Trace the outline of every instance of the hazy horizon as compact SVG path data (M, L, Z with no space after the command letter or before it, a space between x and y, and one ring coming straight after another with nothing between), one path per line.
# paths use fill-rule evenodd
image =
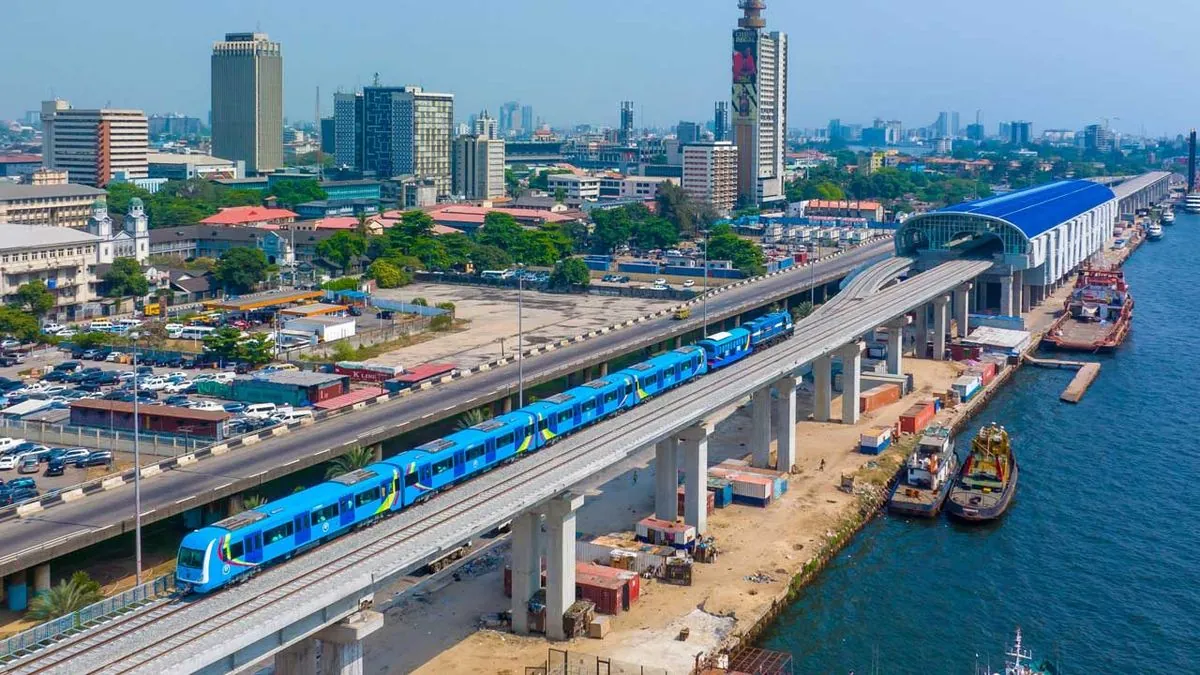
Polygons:
M715 101L728 99L731 32L740 14L736 0L617 0L628 12L560 0L448 0L427 4L369 1L346 4L219 0L195 6L132 0L117 5L68 0L60 3L20 3L5 7L10 64L0 76L0 118L18 118L54 95L82 108L109 105L157 113L180 112L206 119L210 104L210 47L227 32L261 30L283 44L285 116L295 120L312 120L317 86L321 88L321 115L331 114L333 92L368 86L377 71L382 84L413 84L455 94L458 120L513 99L533 106L536 115L557 126L581 123L616 125L619 100L635 101L638 126L669 127L680 120L707 121ZM1200 5L1166 1L1065 0L1055 3L1015 0L987 7L940 0L881 3L877 0L854 0L810 5L792 0L767 0L767 29L787 32L790 40L789 127L822 127L833 117L848 123L869 123L873 118L900 119L906 127L929 125L941 110L959 112L964 128L979 110L990 134L1001 120L1030 120L1036 129L1075 128L1105 120L1123 134L1175 135L1196 124L1185 112L1193 107L1181 73Z

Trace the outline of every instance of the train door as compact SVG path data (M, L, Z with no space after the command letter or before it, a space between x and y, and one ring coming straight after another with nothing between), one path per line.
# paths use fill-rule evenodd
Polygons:
M573 416L574 416L572 428L578 428L583 422L583 418L582 407L580 403L576 402L572 407Z
M384 481L380 483L380 497L381 503L386 501L389 491L394 492L396 488L395 479L388 481ZM393 504L394 509L395 504Z
M261 531L247 536L244 540L245 551L244 558L247 562L254 563L261 563L263 559L262 534Z
M494 436L487 439L485 443L485 460L488 465L493 464L496 460L496 447L495 438Z
M461 477L465 474L467 469L465 455L464 451L460 449L454 452L454 461L453 474L455 480Z
M355 518L353 499L353 495L347 494L339 497L339 527L344 527L353 523Z
M305 513L300 515L295 516L293 521L294 529L294 540L296 545L301 545L307 543L311 538L311 534L309 514Z

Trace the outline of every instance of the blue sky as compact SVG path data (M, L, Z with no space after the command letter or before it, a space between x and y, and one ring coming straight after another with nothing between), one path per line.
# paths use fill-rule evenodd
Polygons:
M367 85L376 71L384 84L413 84L456 94L458 118L513 98L534 106L537 115L556 125L580 122L615 125L619 100L635 100L639 119L656 126L710 118L713 100L729 97L730 32L740 13L734 0L437 0L421 3L410 0L205 0L199 3L168 0L5 2L5 61L0 67L0 117L14 117L54 94L82 107L105 105L205 116L209 107L209 55L212 42L227 32L261 29L284 44L285 115L312 119L316 86L321 86L323 114L329 114L334 89ZM958 110L965 125L980 108L989 130L1003 119L1032 119L1036 130L1057 127L1077 128L1106 116L1118 131L1176 134L1197 123L1196 59L1185 54L1200 22L1200 2L1189 0L768 0L768 29L787 31L791 39L790 125L817 126L836 116L848 123L880 116L914 126L932 122L939 110Z

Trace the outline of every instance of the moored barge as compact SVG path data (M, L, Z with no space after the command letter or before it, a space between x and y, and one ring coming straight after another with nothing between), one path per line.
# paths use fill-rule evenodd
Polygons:
M1104 269L1087 267L1080 272L1072 293L1065 304L1065 311L1053 324L1042 339L1042 346L1069 351L1104 352L1113 351L1125 340L1131 327L1134 302L1122 271L1117 269Z

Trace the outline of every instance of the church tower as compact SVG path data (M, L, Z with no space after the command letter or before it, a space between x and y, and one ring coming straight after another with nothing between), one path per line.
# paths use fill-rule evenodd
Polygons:
M124 233L133 241L132 256L140 263L145 262L149 255L148 217L146 216L143 201L137 197L133 197L130 202L128 212L124 220Z
M104 264L112 263L114 258L113 245L113 222L107 211L106 202L102 199L98 199L93 202L91 213L86 226L86 231L100 238L97 247L97 263Z

